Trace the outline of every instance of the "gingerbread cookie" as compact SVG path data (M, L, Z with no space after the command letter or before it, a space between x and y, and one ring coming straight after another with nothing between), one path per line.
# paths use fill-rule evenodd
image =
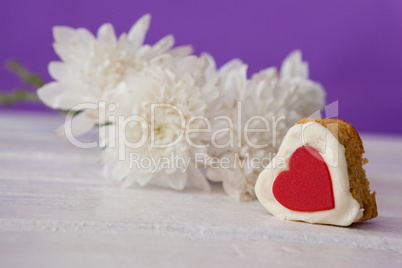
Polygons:
M364 148L358 133L349 123L338 119L317 119L305 118L300 121L288 131L277 154L264 171L260 174L255 187L257 197L264 207L274 215L283 219L325 224L346 226L355 222L368 220L377 217L377 208L375 198L375 193L370 193L369 185L363 165L367 163L367 159L363 158Z

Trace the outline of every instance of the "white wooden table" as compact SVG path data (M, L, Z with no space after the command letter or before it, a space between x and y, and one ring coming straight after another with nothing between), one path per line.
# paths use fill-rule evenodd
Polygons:
M208 267L212 266L223 267L269 267L273 266L294 267L329 266L360 267L402 267L402 137L363 135L364 143L370 163L366 167L372 187L377 193L379 217L369 222L356 224L346 228L282 221L270 215L258 202L238 203L227 197L219 184L214 184L211 194L190 190L179 192L155 188L142 188L122 189L117 185L102 178L101 168L97 163L98 149L85 150L76 148L66 141L54 139L53 130L62 123L63 117L40 114L12 113L0 111L0 267Z

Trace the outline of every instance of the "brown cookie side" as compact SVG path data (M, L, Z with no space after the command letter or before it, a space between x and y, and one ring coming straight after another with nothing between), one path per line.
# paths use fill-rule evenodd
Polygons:
M347 122L339 119L319 119L315 120L311 118L304 118L296 124L304 124L310 122L316 122L326 127L338 140L345 148L345 155L347 163L350 186L350 191L354 199L358 201L360 205L360 207L364 209L363 216L357 221L366 221L375 218L378 214L375 196L376 192L370 193L369 182L366 176L366 172L362 166L368 162L368 160L362 156L365 152L361 138L355 128Z

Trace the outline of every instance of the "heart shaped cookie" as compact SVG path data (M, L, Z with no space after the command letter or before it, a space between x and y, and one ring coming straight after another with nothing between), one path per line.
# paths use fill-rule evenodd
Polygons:
M369 184L362 166L365 162L362 156L364 148L357 132L349 123L338 119L316 119L306 118L290 128L284 138L277 154L259 176L255 188L256 196L263 206L276 217L287 220L304 221L304 222L348 226L354 222L367 220L377 217L377 212L375 198L375 193L370 193Z

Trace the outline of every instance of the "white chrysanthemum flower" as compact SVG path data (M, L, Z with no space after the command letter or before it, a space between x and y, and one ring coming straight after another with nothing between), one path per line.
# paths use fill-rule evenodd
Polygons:
M254 75L250 80L246 81L245 74L239 71L240 66L220 77L226 83L222 83L227 100L230 94L232 99L227 103L225 108L231 107L233 111L228 113L234 115L233 135L236 139L233 146L220 151L217 156L221 159L225 158L230 160L231 166L227 168L208 168L206 174L208 178L214 181L223 181L224 190L236 200L245 201L255 199L254 186L259 173L263 170L263 165L268 164L266 157L272 158L277 151L282 140L288 129L301 119L312 114L323 107L325 94L320 84L309 80L307 63L303 62L300 51L294 51L284 61L279 74L275 68L268 68ZM271 131L265 132L260 131L248 132L246 137L243 131L247 121L256 115L258 119L249 121L248 129L267 129L267 124ZM251 163L251 159L266 160L256 165ZM229 135L221 136L221 140L228 140ZM240 137L241 146L237 146L240 140L236 137ZM237 114L242 118L239 122ZM263 116L267 121L260 120ZM243 162L244 166L238 165Z
M152 60L166 53L180 57L191 54L192 48L187 46L171 49L174 44L174 39L172 35L168 35L152 46L143 44L151 19L150 15L144 15L133 25L128 34L124 33L117 38L113 26L109 24L103 24L99 29L95 38L87 29L83 28L74 29L69 27L59 26L53 28L54 41L54 49L62 61L50 62L49 67L49 73L56 80L45 85L38 90L38 96L45 104L55 109L70 110L80 110L77 105L83 103L93 103L97 104L101 101L106 101L117 87L121 83L128 72L140 72L149 66ZM95 125L97 119L97 111L88 110L74 119L77 125L87 126L78 133L83 133Z
M204 129L208 126L204 120L191 120L197 116L206 116L209 99L204 99L208 90L208 82L199 81L203 75L195 75L199 69L207 66L203 60L196 57L188 57L174 64L175 69L158 66L152 66L140 73L134 73L126 78L125 83L121 84L118 90L123 93L115 95L116 110L108 115L112 124L105 126L106 133L118 131L115 136L109 134L104 138L106 146L100 161L105 165L105 173L107 177L119 181L123 181L123 186L128 186L135 182L141 185L150 184L168 187L178 190L182 189L189 183L203 190L210 190L209 185L204 175L196 166L195 161L196 154L200 157L206 153L206 146L209 142L209 136L203 132L191 132L187 129ZM197 148L201 145L205 148Z
M191 74L194 80L194 84L200 89L201 97L206 102L207 106L206 112L210 115L220 110L220 104L222 101L222 97L218 90L217 83L218 79L218 75L215 62L212 56L204 52L200 57L192 56L188 56L183 58L173 57L169 54L165 54L155 59L151 63L151 67L160 66L173 70L174 70L175 74L180 77L186 74Z
M211 155L215 157L221 155L226 152L231 151L233 146L226 146L232 139L231 133L236 132L237 124L232 124L228 121L237 122L238 114L238 102L244 98L245 90L247 83L247 65L242 63L240 60L234 59L222 66L218 71L218 76L216 80L216 87L219 95L217 99L214 103L214 107L211 110L209 118L212 125L214 136L211 137L212 146L209 147L208 152ZM231 131L224 131L225 129Z

